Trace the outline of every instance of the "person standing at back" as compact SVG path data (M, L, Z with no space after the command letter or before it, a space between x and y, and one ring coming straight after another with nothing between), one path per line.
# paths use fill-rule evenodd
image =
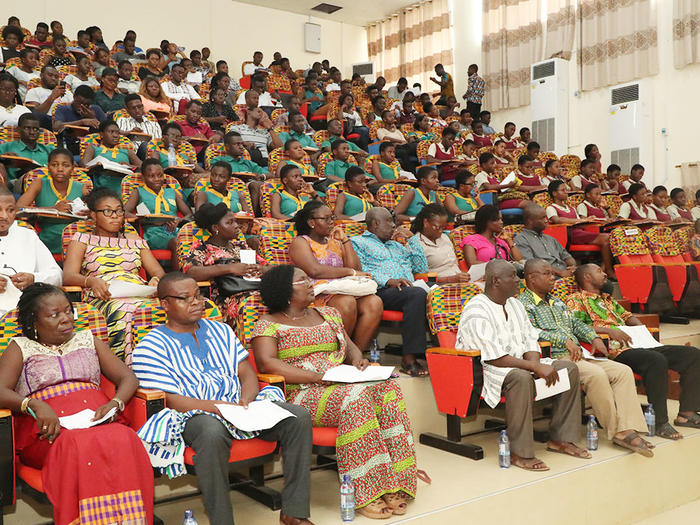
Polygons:
M481 109L482 102L485 92L485 83L482 77L478 75L478 64L471 64L468 69L468 85L467 90L463 96L467 103L467 108L473 119L478 119Z

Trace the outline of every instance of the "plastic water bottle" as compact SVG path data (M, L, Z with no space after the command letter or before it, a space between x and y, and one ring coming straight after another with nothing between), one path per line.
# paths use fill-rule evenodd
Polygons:
M183 525L198 525L198 523L194 517L193 511L190 509L186 509L184 513L184 516Z
M655 436L655 413L653 407L651 403L649 403L647 409L644 414L647 426L648 426L648 431L647 436L651 437Z
M343 481L340 488L340 497L341 501L340 506L341 520L344 522L349 522L354 520L355 514L355 495L354 486L350 475L346 474L343 477Z
M509 468L511 463L510 460L510 446L509 439L507 435L506 430L502 430L499 439L498 446L499 468Z
M598 435L597 426L594 415L589 415L589 419L587 423L586 437L587 449L590 450L598 450Z
M175 147L172 143L169 145L168 152L168 167L172 167L177 165L177 159L176 154Z
M372 339L370 343L369 350L369 361L372 363L380 363L380 351L376 339Z

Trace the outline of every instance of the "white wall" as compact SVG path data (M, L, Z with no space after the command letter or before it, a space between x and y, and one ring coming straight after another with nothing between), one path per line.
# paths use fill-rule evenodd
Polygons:
M137 45L144 49L158 46L162 39L173 41L189 50L210 47L213 60L223 59L228 61L232 76L240 76L240 64L245 60L251 60L254 50L263 50L265 65L272 61L272 54L278 50L291 61L294 69L308 68L313 62L327 58L343 72L344 76L350 76L353 63L367 61L367 37L363 27L226 0L198 0L194 2L182 2L170 0L121 0L114 2L75 0L33 0L17 3L5 11L4 16L17 15L23 26L33 31L39 21L49 22L56 19L63 23L65 33L72 38L76 37L77 31L91 25L97 25L102 29L105 41L110 47L115 40L122 39L128 28L137 31ZM318 23L322 26L322 54L304 52L304 22ZM0 20L1 25L7 20Z
M452 10L454 66L448 71L453 77L456 96L461 105L462 109L466 108L466 103L461 97L466 92L467 84L467 68L472 63L481 64L482 18L482 7L480 1L470 0L452 0Z
M673 65L672 34L672 1L657 2L659 66L659 74L641 80L652 94L652 125L649 131L653 136L652 166L646 166L647 184L664 184L670 188L680 184L680 170L674 167L685 162L700 161L700 149L697 138L697 123L700 118L700 105L697 101L697 92L700 85L700 64L695 64L680 70L675 69ZM604 168L609 161L609 87L576 94L578 83L577 68L575 58L570 62L569 133L569 152L583 157L583 147L588 143L596 143L600 147ZM480 32L478 42L474 41L474 18L480 11L464 4L473 3L454 0L456 72L465 71L474 56L476 62L481 63ZM492 126L499 132L506 121L514 121L518 127L531 125L530 106L525 107L499 111L492 114ZM455 78L459 96L463 93L466 80L464 74L457 74ZM667 150L661 131L664 127L667 132L668 146Z

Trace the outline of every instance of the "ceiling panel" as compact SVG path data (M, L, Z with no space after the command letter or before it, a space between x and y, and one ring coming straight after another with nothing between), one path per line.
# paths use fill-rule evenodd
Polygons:
M395 12L402 8L415 4L417 0L311 0L235 0L245 3L326 19L361 26L365 26L374 21L378 20ZM343 7L338 11L329 15L310 9L320 3L325 3Z

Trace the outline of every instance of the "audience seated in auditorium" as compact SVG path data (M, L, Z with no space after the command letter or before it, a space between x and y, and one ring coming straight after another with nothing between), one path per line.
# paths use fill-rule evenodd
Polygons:
M44 167L48 165L49 154L55 147L37 142L40 134L39 120L31 113L24 113L19 118L18 125L19 139L0 144L0 155L12 155L30 159L40 166ZM25 172L33 168L25 168L13 167L10 163L6 168L4 164L0 164L0 174L6 184L12 187L16 181L22 177Z
M188 107L187 102L191 100L199 100L200 96L195 89L184 81L186 73L184 67L179 64L174 64L171 69L169 76L169 80L162 83L162 88L165 93L172 101L175 112L183 113L180 108L180 104L185 103L184 107Z
M38 53L35 49L29 48L25 48L21 50L19 55L21 63L19 66L13 66L5 70L10 74L17 79L19 86L18 85L19 99L24 102L27 91L27 83L34 78L40 78L40 73L34 69L38 62ZM0 109L0 124L5 120L2 114L3 109ZM2 99L0 96L0 106L6 107L8 106L2 103ZM2 124L6 126L11 124Z
M52 43L52 52L46 64L54 67L74 65L75 64L75 60L71 54L67 53L66 48L66 40L61 36L53 38Z
M416 179L419 185L414 188L407 188L394 209L394 213L398 221L403 222L411 221L420 211L425 206L430 203L438 203L437 191L440 186L438 172L434 166L422 166L416 173Z
M27 45L37 48L45 49L46 48L51 47L52 43L48 38L49 34L49 28L47 24L43 22L38 22L34 33L27 42Z
M667 209L669 201L668 192L665 186L658 185L652 190L652 202L649 206L654 212L658 221L666 223L671 222L672 218L670 213Z
M133 65L128 61L125 60L118 63L118 81L117 88L119 92L125 95L138 93L142 82L137 77L134 80L133 73L134 72Z
M627 191L623 184L620 182L621 168L616 164L612 164L607 167L606 171L605 178L602 182L602 189L608 192L624 195Z
M276 170L278 176L283 167L290 164L298 167L301 171L303 177L309 177L316 176L316 171L313 165L305 164L306 153L302 145L302 143L294 138L292 138L285 141L283 151L286 158L279 162ZM324 191L327 188L328 184L319 183L323 186L317 189Z
M474 220L476 210L485 204L481 200L478 194L474 197L472 195L472 190L474 186L474 175L465 168L457 172L455 179L455 192L451 192L446 195L444 201L444 205L449 214L453 217L456 222L463 222L469 220Z
M58 106L55 111L53 126L54 130L64 142L66 146L74 155L79 153L79 144L80 132L71 128L66 128L66 126L78 126L82 128L87 128L88 132L93 133L97 132L101 124L107 120L107 117L102 109L94 103L95 92L89 86L78 86L75 91L72 103Z
M674 221L682 220L683 221L692 221L693 217L691 211L687 209L687 198L685 192L682 188L677 187L672 189L670 195L671 203L667 208L668 213L671 215L671 219Z
M495 409L504 395L506 429L510 442L510 458L513 465L530 471L548 471L549 467L535 456L533 437L533 402L536 378L544 379L547 385L553 385L559 381L559 371L565 370L569 377L571 388L557 395L549 428L548 449L588 460L591 454L576 445L581 436L581 406L579 388L579 371L574 363L559 359L553 361L551 365L540 362L541 352L538 342L538 330L533 327L523 306L515 297L521 284L513 265L503 260L492 260L486 265L484 293L470 299L461 313L456 344L457 348L480 348L483 368L483 399L488 406Z
M370 518L386 518L394 514L405 514L407 505L416 495L418 474L409 421L400 387L392 380L378 382L328 386L320 381L327 370L342 363L365 369L369 364L344 328L338 311L331 307L309 307L314 299L312 281L302 270L289 265L282 265L274 268L262 276L261 291L262 299L271 312L256 322L253 334L253 346L257 363L262 372L283 375L286 381L287 400L310 411L315 425L337 427L338 437L337 444L338 472L340 476L352 473L355 490L355 506L358 513ZM391 428L392 440L382 438Z
M59 83L59 73L53 66L43 66L40 75L41 85L28 90L25 99L25 105L31 108L34 113L39 116L43 127L47 129L52 129L51 121L51 117L54 107L60 104L70 104L73 100L73 94L67 88L65 82Z
M0 64L5 64L9 59L19 57L20 55L20 50L18 50L18 46L23 43L25 36L21 29L15 26L7 25L2 31L2 39L4 43L4 46L0 48Z
M116 116L115 121L121 133L129 138L137 152L137 156L141 159L145 159L147 143L151 140L161 139L162 135L162 131L160 126L154 118L146 118L142 98L137 94L130 94L125 96L125 108L128 116Z
M273 109L282 107L279 93L269 93L267 89L267 77L263 74L259 73L254 75L251 80L251 89L257 92L259 96L258 103L259 107L266 108L269 112ZM237 105L246 104L246 92L240 94L236 102Z
M369 129L364 123L355 106L355 101L352 94L341 94L339 101L339 106L342 117L345 122L345 137L354 132L361 137L357 140L357 145L361 148L366 150L369 142Z
M173 111L172 101L164 92L159 81L155 78L151 77L146 77L141 84L139 91L144 107L144 111L148 112L153 111L157 111L169 114Z
M129 38L125 38L123 44L123 51L113 54L112 57L113 60L118 63L122 61L128 61L141 60L145 58L143 53L137 53L135 49L136 47L134 39Z
M270 149L282 147L283 145L276 132L271 121L265 112L258 107L245 112L245 122L230 127L228 131L235 131L240 134L246 146L250 151L252 160L262 166L266 166Z
M547 226L547 218L546 211L541 207L533 203L523 209L524 230L515 237L514 242L525 260L536 258L542 259L551 265L551 270L556 277L571 277L576 267L575 260L554 237L542 233Z
M334 221L331 209L320 201L310 201L294 217L297 235L289 247L289 255L291 262L309 276L313 284L319 281L326 281L351 276L371 276L363 271L358 257L349 239L341 228L334 228ZM339 311L345 331L351 335L352 340L362 352L368 349L370 341L376 336L383 309L381 299L374 294L361 296L334 294L322 294L315 297L313 305L317 307L333 307Z
M114 356L107 345L89 330L74 331L74 310L65 292L53 285L38 282L25 287L19 301L17 321L23 335L12 339L0 358L0 407L11 409L14 413L13 421L15 450L24 465L41 471L42 490L52 504L55 523L65 524L91 520L97 515L113 523L128 515L133 523L152 523L154 480L148 456L136 433L128 427L121 413L137 389L138 381L131 370ZM62 427L58 415L78 413L84 409L94 410L96 419L107 415L111 409L117 412L104 423L87 429L68 430ZM100 388L102 374L115 385L115 394L110 400ZM75 461L79 455L84 461Z
M113 113L125 107L125 95L117 90L119 76L116 70L110 67L103 70L101 77L102 88L95 93L94 103L98 105L107 115L111 117Z
M437 274L436 282L440 284L447 283L464 283L470 280L469 274L460 270L458 262L451 239L444 232L447 226L448 218L447 210L441 205L437 203L429 203L419 211L411 225L410 229L413 235L407 243L417 250L422 250L427 262L429 272Z
M592 173L597 174L602 173L602 165L600 160L602 156L596 144L587 144L584 149L584 160L588 160L592 162L594 166Z
M630 199L622 204L618 212L618 216L622 218L628 218L632 220L657 220L656 213L647 202L647 195L648 191L643 183L634 183L628 187L628 192Z
M216 205L222 202L234 213L243 212L252 216L253 211L249 207L246 199L239 194L237 190L229 190L228 185L232 175L231 165L227 162L221 161L217 161L212 164L210 174L209 187L198 191L195 198L195 209L197 210L203 205L208 202L211 204Z
M595 162L589 159L583 159L580 165L579 173L573 176L568 183L571 190L576 191L581 191L590 184L595 183L595 177L596 173Z
M458 148L455 144L456 134L455 130L450 127L445 127L442 131L441 141L432 143L428 146L426 161L430 164L437 164L440 174L440 182L443 183L447 181L454 181L456 174L461 167L464 167L462 163L458 158Z
M406 94L410 92L408 88L408 81L404 76L398 79L396 86L389 87L388 92L387 92L389 99L403 100Z
M526 289L517 297L523 304L533 325L539 329L539 340L550 342L552 356L555 360L573 361L578 368L582 387L598 421L611 441L618 446L631 450L647 457L652 457L654 445L641 437L648 429L638 400L633 372L628 366L610 359L595 360L585 356L580 342L589 343L591 347L590 354L609 355L607 347L592 328L573 315L561 300L550 295L555 278L552 268L545 260L535 258L527 261L525 268Z
M99 47L95 52L93 56L93 61L92 65L96 77L100 78L102 76L104 69L111 67L111 64L109 52L105 49Z
M149 285L155 285L164 272L144 240L129 233L124 233L125 213L119 195L108 188L97 188L87 196L86 203L90 210L90 218L96 225L91 233L76 233L67 248L64 264L63 285L68 286L80 286L86 294L86 301L98 308L106 318L110 349L115 355L130 365L132 356L131 330L134 313L151 299L143 297L112 298L109 289L110 281L121 281L136 284L147 284L138 274L142 267L150 278Z
M89 57L81 55L76 58L76 68L75 73L69 74L64 78L64 80L71 90L74 93L78 86L82 85L86 85L90 87L99 87L100 85L99 81L92 75L92 66Z
M557 180L561 180L565 182L562 176L561 169L561 163L556 159L550 159L545 162L544 169L545 176L539 178L543 185L548 186L552 181Z
M100 125L100 144L86 144L84 153L81 158L81 165L85 167L95 158L102 157L113 162L129 167L139 167L142 161L136 155L134 150L123 145L120 140L121 136L119 129L115 122L111 120L105 120ZM90 174L96 188L103 187L111 188L116 194L121 194L121 180L125 174L109 170L100 164L90 167Z
M240 121L239 117L228 102L226 102L227 91L222 87L217 87L212 89L210 93L209 102L204 103L202 107L202 117L214 131L224 132L226 124L233 121Z
M367 211L377 204L372 195L368 190L367 181L373 179L369 179L366 172L358 166L352 166L345 171L345 182L337 196L333 213L338 220L348 220L363 221Z
M512 231L504 231L503 219L497 207L490 205L484 205L477 210L475 216L475 233L467 236L462 240L459 247L463 252L464 258L468 266L490 261L494 259L501 259L512 262L521 261L523 257L519 249L514 243Z
M288 164L280 170L279 177L283 188L278 192L273 192L270 196L271 214L272 218L283 220L287 220L295 216L297 212L301 210L308 201L319 199L318 195L309 184L305 183L301 171L298 166L292 164Z
M609 210L609 204L602 194L600 186L596 184L589 184L584 189L584 199L576 208L577 213L580 218L606 219L610 219Z
M377 207L369 210L366 217L367 229L362 235L352 237L351 241L362 265L362 270L370 274L379 286L377 294L382 300L385 310L399 310L403 315L401 326L403 344L402 349L402 371L412 376L424 376L429 373L415 357L426 352L426 292L421 288L412 286L413 273L423 273L428 270L424 254L409 246L405 247L392 239L396 228L391 213L385 208Z
M185 119L179 123L182 130L183 137L188 140L192 139L192 145L197 155L199 161L203 160L204 150L207 145L213 143L220 142L222 138L222 133L218 131L214 131L205 120L202 119L202 103L197 99L188 102L185 112Z
M138 72L138 77L143 81L145 81L147 77L154 77L158 79L162 78L167 73L160 68L161 58L161 52L157 49L149 49L146 54L146 64L139 67Z
M140 433L144 437L145 429L166 424L171 427L171 441L167 444L187 445L193 448L196 455L196 471L205 508L212 524L233 525L233 510L229 494L230 488L228 460L233 439L257 438L280 443L283 454L284 483L280 524L311 525L309 498L310 483L311 419L305 408L285 403L283 393L278 387L270 386L259 389L256 375L247 358L248 353L229 326L203 318L204 300L194 279L181 273L168 274L158 286L158 298L168 317L167 323L150 331L135 350L133 367L142 387L163 390L166 394L167 408L152 416ZM271 400L294 415L261 432L244 432L237 429L221 416L216 403L247 404L260 399ZM173 456L169 468L171 476L185 473L182 457ZM148 445L151 451L165 449L160 442Z
M474 120L471 124L471 133L465 137L474 141L478 148L489 147L493 145L491 136L485 134L483 130L483 123L478 120Z
M636 317L621 306L611 295L612 285L600 267L594 264L586 264L577 268L575 275L576 281L580 290L568 296L566 304L576 318L593 327L596 333L607 335L610 339L608 356L617 362L628 365L633 371L641 376L645 387L648 400L653 405L656 416L655 435L668 439L681 439L682 435L670 425L667 412L668 368L680 373L681 390L679 412L674 424L685 427L700 428L700 417L697 413L700 402L700 349L692 346L678 345L666 345L648 349L631 347L632 338L620 329L619 326L639 326L643 323Z

